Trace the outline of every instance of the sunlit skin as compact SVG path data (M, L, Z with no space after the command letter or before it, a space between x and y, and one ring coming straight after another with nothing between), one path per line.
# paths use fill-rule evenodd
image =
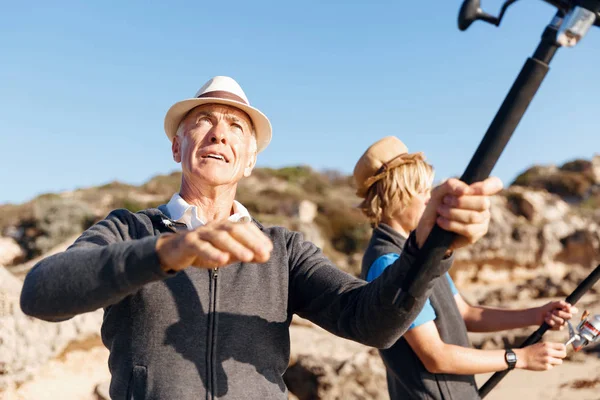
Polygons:
M238 183L241 178L250 176L256 162L256 142L253 136L251 120L246 113L233 107L216 104L206 104L195 108L186 116L179 131L172 144L173 159L182 165L182 181L180 195L190 204L198 206L201 218L206 221L226 219L230 214Z
M431 189L418 193L411 198L406 206L399 205L395 207L389 218L386 217L382 218L382 222L388 225L397 231L405 237L408 237L411 231L415 230L420 220L431 197Z

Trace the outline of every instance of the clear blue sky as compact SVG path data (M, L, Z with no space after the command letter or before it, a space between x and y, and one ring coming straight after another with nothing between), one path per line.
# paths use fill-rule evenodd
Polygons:
M164 114L173 102L192 96L205 81L215 75L229 75L239 81L252 102L269 116L275 129L271 147L259 156L259 166L310 165L317 169L335 169L349 173L365 148L382 136L395 135L404 140L412 151L424 151L438 171L438 178L461 174L527 56L531 55L543 30L555 11L540 1L517 2L508 12L500 29L478 22L468 32L460 32L455 24L460 1L391 1L387 2L323 1L284 2L280 1L181 2L111 1L4 2L0 14L0 183L0 203L25 201L39 194L101 184L114 180L138 184L156 174L172 172L179 166L172 161L169 143L162 129ZM560 50L545 82L494 171L507 185L522 170L536 163L560 163L578 157L589 158L600 151L600 136L597 129L600 53L600 30L594 28L577 48ZM483 6L495 14L500 9L501 1L485 0Z

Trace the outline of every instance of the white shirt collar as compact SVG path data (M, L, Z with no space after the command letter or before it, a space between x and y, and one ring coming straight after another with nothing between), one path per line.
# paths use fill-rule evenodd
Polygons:
M198 208L188 203L177 193L175 193L167 204L166 206L171 219L175 221L185 223L189 230L205 225L205 221L201 220L198 215ZM247 209L240 203L234 200L233 207L233 213L228 219L229 221L238 222L248 222L252 219Z

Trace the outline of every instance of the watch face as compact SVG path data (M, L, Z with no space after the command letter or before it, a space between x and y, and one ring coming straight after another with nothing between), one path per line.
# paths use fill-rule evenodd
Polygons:
M507 352L506 353L506 361L511 367L515 365L517 362L517 356L514 352L510 351L509 351Z

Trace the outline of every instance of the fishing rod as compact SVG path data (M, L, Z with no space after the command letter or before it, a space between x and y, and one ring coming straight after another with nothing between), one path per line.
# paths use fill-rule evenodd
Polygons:
M549 70L549 65L559 47L572 47L579 43L592 26L600 26L600 0L543 0L557 9L555 16L543 32L541 40L534 53L525 63L460 179L469 184L487 179L542 83ZM438 274L438 267L457 234L442 229L436 224L418 253L394 299L394 304L399 307L407 307L416 300L410 293L423 293L428 285ZM508 8L519 0L506 0L498 16L494 16L481 10L480 0L464 0L459 13L458 22L459 29L464 31L474 22L479 20L499 26ZM490 379L479 392L483 398L503 376Z

